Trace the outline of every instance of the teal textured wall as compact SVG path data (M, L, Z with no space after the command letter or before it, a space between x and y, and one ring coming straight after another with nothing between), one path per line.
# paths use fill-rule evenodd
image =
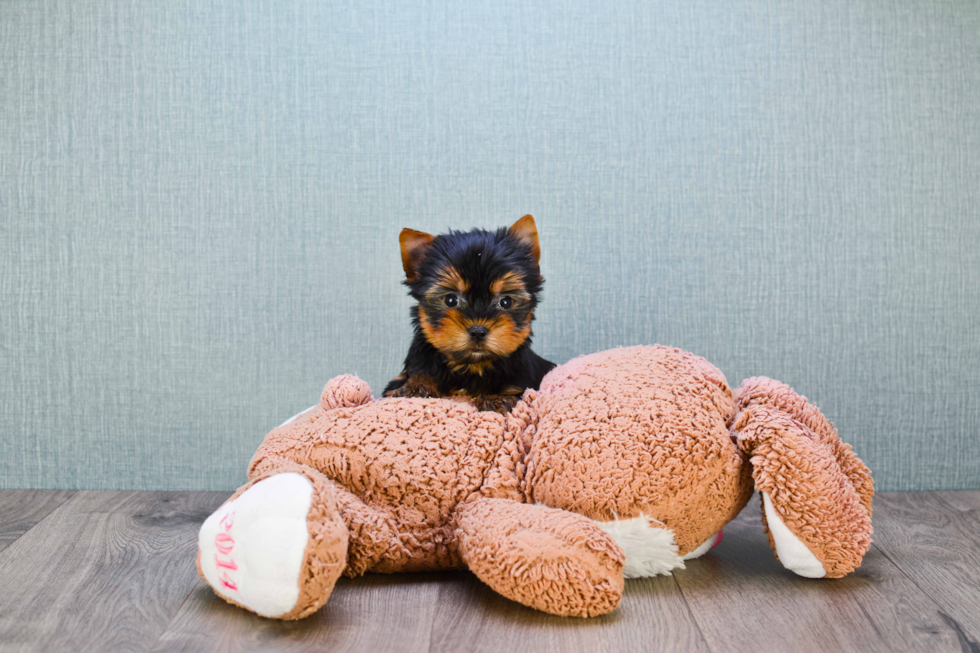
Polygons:
M980 488L980 4L954 1L637 0L633 2L356 2L199 0L157 3L7 0L0 13L0 487L231 489L242 481L249 456L270 427L314 402L328 377L354 371L379 389L398 369L409 339L408 303L401 286L397 234L403 225L425 230L507 225L528 211L538 217L547 285L535 336L539 352L555 361L616 345L659 342L693 350L719 366L733 384L756 373L786 381L820 405L874 471L880 489Z

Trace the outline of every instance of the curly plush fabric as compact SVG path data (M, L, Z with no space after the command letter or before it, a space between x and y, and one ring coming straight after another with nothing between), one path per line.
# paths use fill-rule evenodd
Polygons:
M326 410L338 393L337 385L352 385L350 378L329 383L324 391L320 408L270 433L261 444L249 468L250 479L280 468L289 461L316 469L345 491L337 500L351 536L347 575L351 576L370 571L387 572L443 569L461 566L453 532L453 512L460 502L479 491L504 438L504 417L496 413L478 411L466 403L435 399L385 399L369 402L370 392L357 394L347 390L345 395L365 398L364 405Z
M836 430L813 405L784 384L762 377L747 379L736 391L735 397L740 410L735 426L739 447L749 455L756 489L767 493L781 520L824 566L827 577L841 577L858 567L871 542L871 502L873 495L873 482L869 470L837 436ZM771 548L777 551L763 511Z
M622 596L624 567L632 576L670 572L720 541L720 530L743 508L754 489L765 492L795 548L813 555L831 578L855 569L870 544L871 475L818 410L785 385L761 377L747 380L733 394L721 372L699 356L664 346L618 348L582 357L554 369L536 391L528 390L507 417L448 399L374 398L368 385L350 374L333 379L324 388L319 405L269 433L249 465L249 482L233 498L279 473L302 474L314 487L307 517L308 539L296 583L300 590L296 604L275 618L302 618L325 603L338 576L467 567L499 593L536 609L567 616L591 617L614 610ZM249 609L258 609L224 594L220 595Z
M460 507L456 534L465 562L470 570L496 591L525 605L563 616L589 617L607 613L619 604L622 594L624 557L616 543L594 522L580 515L540 505L525 504L499 499L478 498ZM564 582L555 583L556 577Z
M738 450L732 444L728 425L736 413L731 393L721 373L697 356L665 347L629 347L581 357L550 373L533 402L542 414L537 423L537 434L527 456L529 500L580 513L601 521L651 516L674 532L681 556L695 549L737 515L752 494L748 471Z

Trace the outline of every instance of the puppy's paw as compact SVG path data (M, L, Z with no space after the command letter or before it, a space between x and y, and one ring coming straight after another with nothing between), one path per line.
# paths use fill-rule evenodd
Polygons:
M521 397L514 395L484 395L470 398L471 403L473 403L479 411L490 411L502 414L509 414Z
M402 397L431 398L440 396L437 385L434 380L428 377L413 375L407 377L402 384L396 387L391 387L400 379L395 379L389 386L384 393L384 397Z

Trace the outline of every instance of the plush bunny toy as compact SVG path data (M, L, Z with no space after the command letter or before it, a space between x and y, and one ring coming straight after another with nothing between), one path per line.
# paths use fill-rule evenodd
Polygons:
M555 615L587 617L608 613L619 605L625 578L666 574L705 553L720 540L722 527L739 513L754 490L761 492L769 542L783 566L805 577L841 577L858 566L870 545L873 483L869 472L815 406L783 384L761 377L748 379L732 394L722 373L698 356L660 345L614 349L578 358L551 371L537 391L528 390L509 416L477 411L469 404L449 399L374 399L367 384L353 376L336 377L326 385L319 404L270 432L249 466L249 481L204 523L199 537L198 571L222 598L267 617L298 620L325 604L339 576L466 567L501 595Z

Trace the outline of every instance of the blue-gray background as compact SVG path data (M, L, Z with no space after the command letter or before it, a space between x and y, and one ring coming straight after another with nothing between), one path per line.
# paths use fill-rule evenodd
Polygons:
M0 13L0 487L231 489L241 483L251 454L269 427L314 402L328 377L354 371L379 389L399 368L410 334L397 245L401 226L430 230L504 225L529 212L538 218L547 286L536 332L537 350L554 361L616 345L659 342L693 350L719 366L732 383L759 373L788 382L821 406L872 469L880 489L980 488L980 5L972 1L852 0L638 0L634 2L353 2L196 0L181 2L7 0Z

